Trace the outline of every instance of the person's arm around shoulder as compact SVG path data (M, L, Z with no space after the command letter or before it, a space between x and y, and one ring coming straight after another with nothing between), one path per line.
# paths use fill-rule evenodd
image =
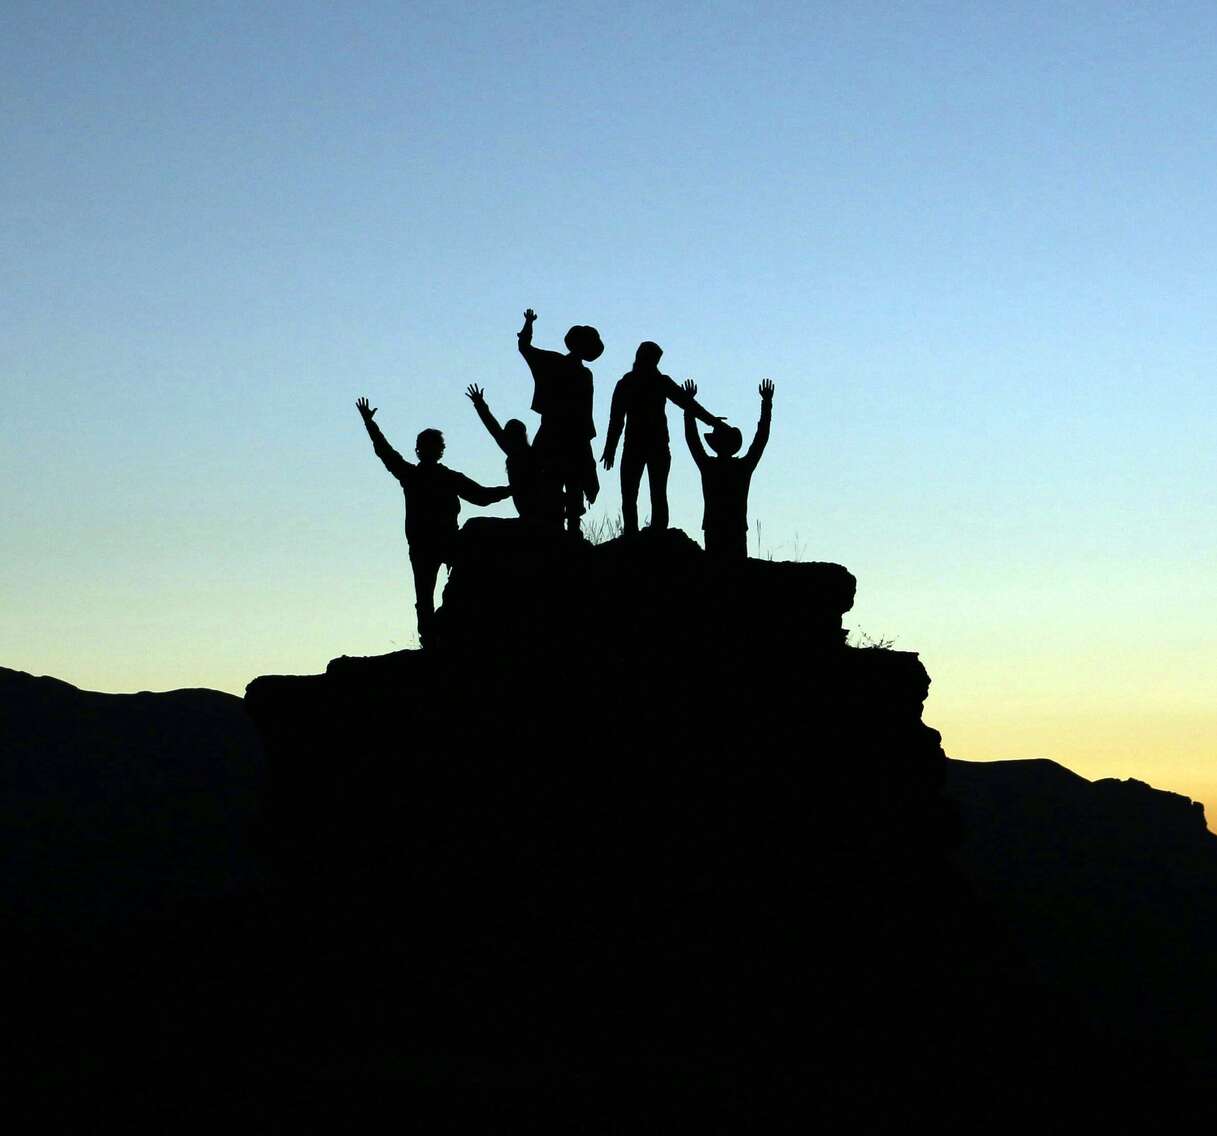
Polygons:
M711 428L715 427L720 419L709 412L686 391L691 383L695 392L697 388L693 380L687 380L683 388L670 378L665 376L666 382L665 391L669 400L673 401L678 407L691 411L694 416Z
M373 444L374 451L386 467L400 481L404 481L412 473L414 466L400 455L389 443L374 420L378 408L371 408L367 397L360 397L356 404Z
M763 379L758 389L761 399L761 413L756 433L744 460L753 470L759 462L768 441L770 430L773 397L775 388L771 380Z
M688 400L684 406L684 431L687 444L693 459L701 470L709 460L697 431L692 404L697 392L697 384L690 378L683 385L683 392Z
M488 506L504 500L511 496L510 486L484 487L467 476L455 471L448 471L451 475L453 487L458 496L471 504L479 506Z
M466 391L466 395L471 401L481 421L501 450L506 454L508 450L502 428L486 403L483 389L476 384L470 384Z

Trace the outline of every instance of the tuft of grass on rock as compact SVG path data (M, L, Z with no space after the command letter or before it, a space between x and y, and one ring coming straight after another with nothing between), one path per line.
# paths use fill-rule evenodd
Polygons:
M861 629L851 632L847 641L847 646L863 649L888 650L893 649L896 639L882 636L874 637Z

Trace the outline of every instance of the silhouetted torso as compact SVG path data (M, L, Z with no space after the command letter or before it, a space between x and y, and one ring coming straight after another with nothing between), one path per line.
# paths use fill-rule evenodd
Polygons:
M608 436L614 439L624 423L624 443L627 448L649 448L655 444L666 446L669 440L666 406L669 399L683 408L689 400L678 384L667 375L652 369L636 370L625 374L617 384L613 395Z
M703 529L716 533L737 535L748 531L747 505L750 482L756 463L745 457L709 457L700 467L704 496Z
M542 446L542 431L552 439L558 437L590 441L596 434L593 418L593 374L576 356L540 349L521 338L519 349L528 364L534 380L534 395L530 408L541 415L542 421L535 443Z
M520 517L529 520L561 520L561 496L541 475L537 456L531 445L507 455L505 463L513 503Z

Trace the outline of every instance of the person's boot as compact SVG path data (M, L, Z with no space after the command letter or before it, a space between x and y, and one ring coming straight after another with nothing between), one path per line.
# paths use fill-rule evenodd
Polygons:
M434 613L425 611L416 603L416 620L419 643L421 650L433 645Z

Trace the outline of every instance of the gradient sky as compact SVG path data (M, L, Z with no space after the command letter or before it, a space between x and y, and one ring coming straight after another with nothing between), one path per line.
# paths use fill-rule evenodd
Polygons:
M513 339L526 305L538 309L537 343L557 347L569 323L596 323L607 349L595 366L597 422L641 338L661 342L667 372L698 378L704 402L751 431L761 376L777 382L773 438L752 487L753 553L845 563L859 579L858 605L846 624L920 653L935 682L924 714L956 758L1053 757L1086 776L1132 776L1217 804L1217 499L1217 387L1217 8L1207 3L578 4L66 4L10 0L0 8L0 382L1 386L0 664L107 691L206 686L238 692L258 673L319 671L333 655L377 653L416 642L400 491L373 456L353 403L367 393L389 438L407 453L420 427L444 428L450 464L489 484L502 482L502 461L460 392L476 379L501 417L526 417L531 385ZM701 497L693 465L677 446L671 488L673 524L697 533ZM602 500L616 512L615 474Z

